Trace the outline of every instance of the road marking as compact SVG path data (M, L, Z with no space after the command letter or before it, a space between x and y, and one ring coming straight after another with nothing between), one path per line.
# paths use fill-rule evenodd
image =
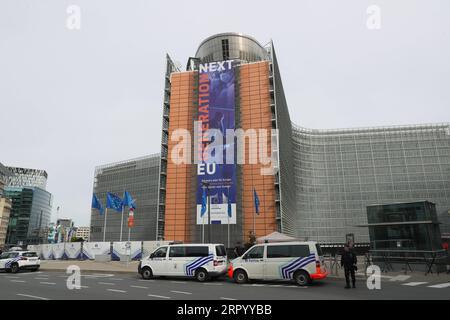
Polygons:
M267 285L270 287L283 287L283 285Z
M107 291L116 292L121 293L125 293L128 291L123 290L111 289L107 289Z
M203 283L203 285L213 285L220 286L224 284L220 283Z
M156 280L149 280L151 279L147 280L142 279L137 281L142 282L153 282Z
M157 295L148 294L149 297L152 297L164 299L171 299L170 297Z
M429 282L408 282L410 283L405 283L401 285L410 286L418 286L423 284L427 284Z
M407 275L399 275L397 276L392 278L388 281L404 281L408 280L411 276Z
M56 283L52 282L40 282L40 284L49 285L56 285Z
M49 280L49 278L37 277L33 279L37 280Z
M236 300L238 299L224 297L220 297L220 299L225 300Z
M181 294L191 295L193 293L180 291L171 290L171 292Z
M14 276L6 276L6 278L11 279L20 279L20 277Z
M107 280L118 281L123 281L123 279L119 278L110 278Z
M98 284L107 285L115 285L115 283L102 282L98 282Z
M134 288L143 289L149 289L149 287L139 286L131 285L130 287Z
M268 285L262 284L243 284L242 286L258 287L263 287Z
M84 286L80 285L79 288L81 288L85 289L90 288L88 286Z
M184 284L188 283L187 282L179 281L171 281L171 283Z
M11 282L20 283L24 283L27 281L21 280L10 280Z
M438 284L429 286L427 287L434 288L443 288L450 287L450 282L446 283Z
M36 296L24 294L18 294L16 295L26 297L42 300L50 300L47 298Z

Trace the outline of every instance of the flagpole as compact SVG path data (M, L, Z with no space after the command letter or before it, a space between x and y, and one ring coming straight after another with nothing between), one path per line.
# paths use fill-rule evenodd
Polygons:
M107 211L108 208L106 206L105 212L104 223L104 227L103 242L105 242L106 236L106 227L107 213L108 209Z
M230 248L230 218L228 214L227 213L228 219L228 233L227 231L228 235L228 239L227 244L228 244L228 248Z
M122 241L122 237L123 225L124 209L124 207L122 204L121 222L120 235L120 242Z
M202 218L202 243L204 243L204 215Z

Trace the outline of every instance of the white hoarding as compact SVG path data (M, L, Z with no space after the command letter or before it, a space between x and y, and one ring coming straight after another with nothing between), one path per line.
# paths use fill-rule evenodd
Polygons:
M112 260L120 260L121 255L130 255L132 260L140 260L142 256L142 242L140 241L132 241L130 242L124 241L120 242L114 242L113 245Z
M51 260L53 259L52 248L52 244L43 244L41 248L42 248L42 250L41 255L42 259L47 260Z
M82 247L81 246L81 242L74 242L72 243L66 243L65 248L64 256L68 259L80 259L81 257L81 251Z
M96 254L97 255L108 255L111 253L110 250L110 242L84 242L83 244L82 257L84 259L91 259L91 260L95 259Z
M52 249L52 254L54 259L57 260L62 259L64 256L64 251L65 243L59 243L57 244L53 244L51 245Z

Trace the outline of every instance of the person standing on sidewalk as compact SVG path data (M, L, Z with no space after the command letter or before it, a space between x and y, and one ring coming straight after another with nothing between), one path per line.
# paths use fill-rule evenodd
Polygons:
M352 284L353 288L356 288L356 283L355 274L357 262L357 258L356 255L350 247L349 244L345 244L343 254L342 252L341 261L341 267L344 267L345 276L346 284L345 288L348 289L350 288L350 278L351 276Z

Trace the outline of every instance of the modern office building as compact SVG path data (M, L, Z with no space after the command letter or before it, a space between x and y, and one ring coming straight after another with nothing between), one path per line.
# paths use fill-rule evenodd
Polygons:
M353 234L357 243L369 241L368 229L356 226L367 223L366 207L370 204L427 200L435 203L443 234L450 234L450 125L446 124L324 130L306 129L291 123L273 43L264 46L249 36L233 33L225 33L209 37L201 43L194 57L189 58L185 71L178 69L168 55L164 91L157 236L161 239L188 241L200 241L205 239L201 213L202 189L209 185L212 203L212 231L215 241L226 243L230 229L231 243L247 241L249 233L256 229L256 237L278 231L297 237L327 243L344 243L347 234ZM202 176L202 161L195 162L196 158L204 149L205 142L187 144L189 163L174 162L174 156L180 153L180 130L185 130L195 139L195 131L202 133L205 128L226 129L277 129L266 142L266 148L274 160L276 175L263 175L260 170L263 165L249 161L230 167L218 167L219 175ZM234 218L229 229L227 219L215 214L228 199L230 190ZM254 189L258 195L260 215L255 218ZM246 152L261 145L261 141L244 146ZM194 123L195 119L200 122L201 127Z
M211 205L211 224L213 241L227 243L229 233L232 244L248 241L250 234L261 236L277 231L292 235L296 235L295 224L296 204L295 177L292 173L293 162L292 129L273 42L265 47L252 37L235 33L225 33L209 37L201 43L194 57L189 58L186 71L179 70L167 56L167 64L163 111L160 182L157 229L159 239L199 242L210 238L203 232L206 216L201 214L204 187L210 193ZM245 141L255 137L248 130L255 130L256 144L244 143L244 164L226 161L222 164L206 155L208 142L215 141L217 131L224 135L227 129L242 129L247 133ZM188 156L187 163L179 164L173 159L179 148L178 134L183 130L193 138L197 133L203 141L187 144ZM217 150L234 149L235 140L226 138ZM274 170L278 170L278 174L263 174L262 170L270 168L270 163L261 161L262 155L270 159ZM259 215L255 218L254 191L259 196ZM217 129L214 138L208 138L205 134L207 129ZM261 136L261 131L267 134L265 141ZM260 156L252 160L251 152ZM275 134L271 129L279 129Z
M16 167L6 167L12 174L9 181L8 185L12 187L36 187L41 189L46 190L47 181L48 175L46 171L44 170L33 169Z
M8 187L5 188L5 196L11 199L12 204L9 223L7 232L6 243L11 245L22 244L24 245L44 243L45 232L50 222L52 205L52 195L47 191L37 187Z
M90 227L76 227L75 237L77 238L81 238L85 241L89 241L90 237Z
M2 197L4 189L5 186L8 185L10 177L11 177L12 173L12 172L8 170L5 166L0 163L0 197Z
M130 240L154 240L156 237L156 219L158 190L159 168L160 158L158 153L150 156L100 166L95 169L94 185L93 190L105 208L106 204L106 195L108 191L122 197L125 190L128 191L136 202L136 208L134 212L134 218L135 224L130 233ZM121 214L109 208L106 217L106 241L120 241L121 219ZM92 210L91 215L91 226L90 241L103 241L104 222L105 215L100 215L98 210ZM127 220L128 212L124 212L122 240L127 242L128 238L128 231Z
M11 200L0 196L0 248L2 248L6 242L6 238L8 226L10 218L11 206Z
M377 204L412 202L425 200L435 203L437 215L443 235L450 233L450 123L429 125L401 126L366 128L322 130L313 130L295 126L293 132L296 184L297 204L297 236L326 243L342 243L348 233L354 234L356 243L369 243L369 233L367 228L356 226L367 224L366 206Z
M182 70L167 56L163 105L161 156L152 160L160 162L144 173L146 177L133 178L136 170L134 161L97 168L94 188L104 203L106 191L122 194L124 189L136 186L141 179L157 191L143 194L143 198L154 206L157 200L157 209L148 211L146 218L151 220L154 231L145 226L136 233L136 240L153 239L177 240L189 242L209 241L207 206L204 195L209 193L212 241L232 245L248 242L250 233L260 237L276 231L303 239L315 240L323 243L342 244L350 234L357 243L369 243L369 229L360 225L367 225L366 207L378 203L429 201L435 203L443 237L450 236L450 123L441 124L322 130L304 128L291 123L274 45L271 41L264 46L252 37L236 33L224 33L211 36L200 43L195 56L188 58L186 69ZM95 211L92 216L91 240L102 240L103 218ZM117 240L120 214L113 212L108 215L108 240ZM228 138L226 131L243 129L243 134ZM235 160L230 163L228 157L221 154L230 150L237 151L230 158ZM255 192L259 200L259 215L255 214ZM245 154L239 158L239 145ZM206 136L207 129L215 129ZM273 169L273 173L268 174L267 168ZM265 138L261 132L269 133Z

